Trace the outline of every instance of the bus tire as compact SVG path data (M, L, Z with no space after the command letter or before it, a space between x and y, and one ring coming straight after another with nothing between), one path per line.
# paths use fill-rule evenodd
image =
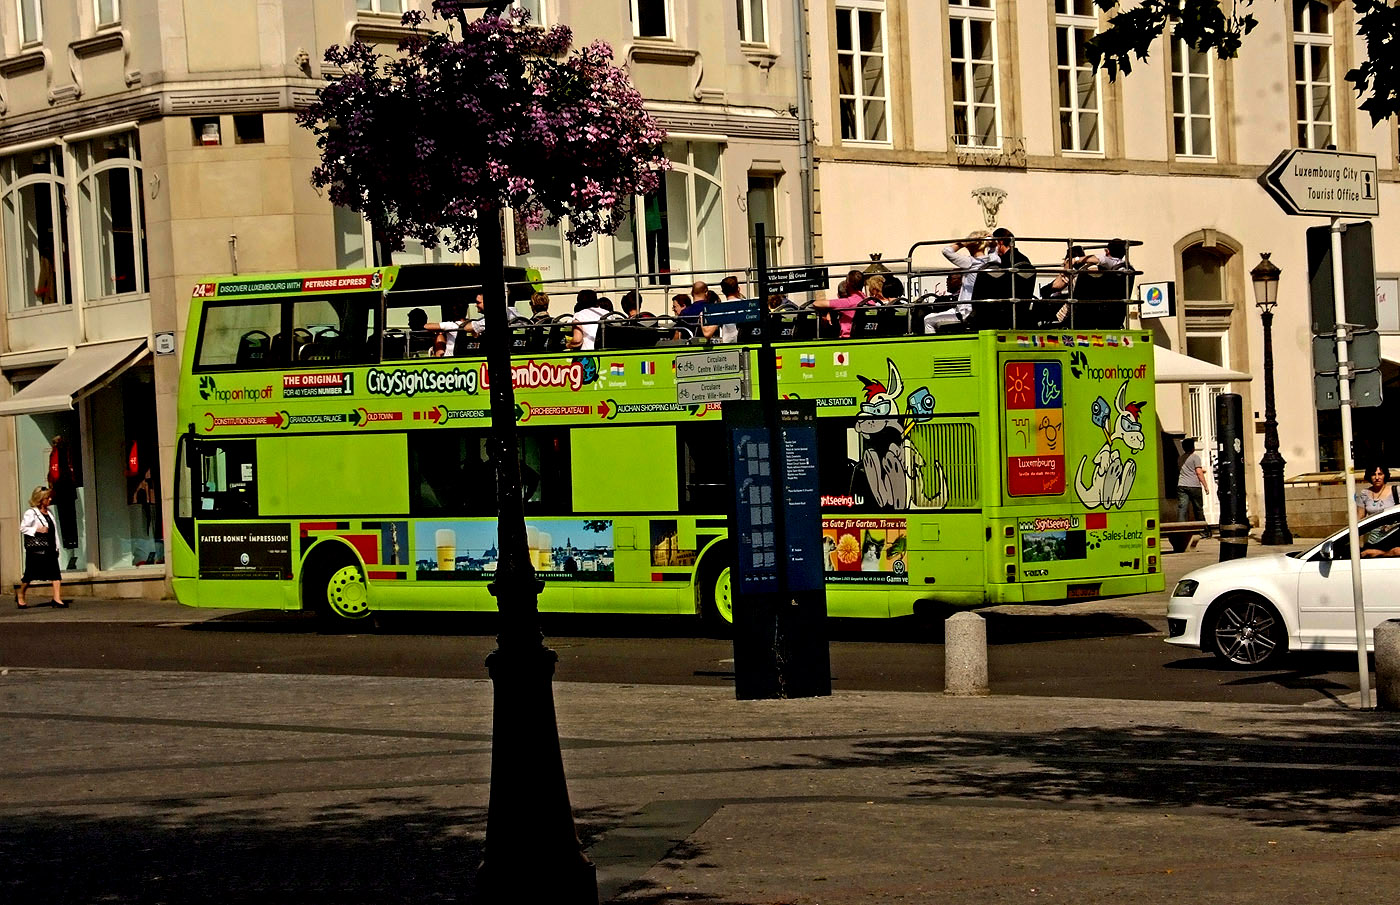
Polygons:
M355 558L348 550L328 550L312 559L303 571L303 604L317 614L323 629L336 631L364 622L371 616L368 598L368 589L363 572Z
M733 605L732 562L727 548L719 548L709 552L702 561L698 576L702 621L708 631L718 637L731 637L733 633Z

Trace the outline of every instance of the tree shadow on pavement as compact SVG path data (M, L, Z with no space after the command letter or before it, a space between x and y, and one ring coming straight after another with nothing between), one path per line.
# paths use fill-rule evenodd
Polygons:
M1146 726L1117 729L1071 728L1042 734L990 732L859 742L850 756L804 758L787 766L806 770L815 764L832 769L895 769L912 772L910 798L962 799L1101 807L1206 808L1260 825L1337 833L1394 828L1400 824L1400 749L1395 732L1373 731L1364 721L1341 733L1334 722L1324 731L1309 731L1301 719L1285 732L1225 734Z
M305 905L310 902L344 905L411 905L470 901L481 856L486 816L484 808L445 807L412 797L384 797L328 806L294 818L263 807L213 813L194 810L194 802L162 801L119 816L63 812L7 815L0 824L0 901L22 905L33 903L161 903L165 905ZM587 847L622 817L613 811L584 811L576 813L581 839Z

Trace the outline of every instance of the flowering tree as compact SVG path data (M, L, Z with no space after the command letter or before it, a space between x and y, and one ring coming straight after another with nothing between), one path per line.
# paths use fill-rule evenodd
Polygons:
M570 54L572 35L568 26L528 27L528 13L516 10L506 19L491 14L469 22L461 0L434 0L432 16L415 9L402 17L415 31L391 58L360 42L328 48L325 57L342 75L322 88L316 102L297 116L299 124L317 134L323 162L311 173L314 186L328 189L331 202L365 213L378 239L395 251L410 237L431 248L443 241L458 252L491 237L503 207L532 229L567 218L569 240L582 245L599 232L610 232L634 195L656 191L667 163L660 147L666 135L642 107L642 99L623 69L613 65L611 47L599 40ZM420 31L431 18L446 28Z
M371 223L384 261L410 237L431 249L443 241L456 251L478 246L481 264L498 509L498 566L492 588L501 615L497 646L487 661L495 688L491 793L484 862L476 880L484 901L598 901L593 871L578 843L564 778L551 683L556 654L542 646L536 598L541 588L529 558L521 495L503 269L502 212L507 208L530 229L566 221L568 238L577 244L616 227L632 197L657 190L667 163L661 149L665 134L643 109L642 98L601 40L574 52L568 27L532 28L524 11L502 18L503 2L472 21L465 11L489 4L464 0L433 0L431 14L411 10L401 19L413 32L390 58L361 43L331 47L324 57L341 75L322 88L315 103L298 115L299 124L317 134L322 161L312 172L312 184L328 190L331 202L362 212Z

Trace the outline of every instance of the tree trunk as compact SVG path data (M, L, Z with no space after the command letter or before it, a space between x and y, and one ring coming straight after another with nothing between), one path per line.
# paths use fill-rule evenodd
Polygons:
M477 877L477 901L488 903L531 901L597 904L596 874L578 839L565 779L552 692L552 677L557 655L545 646L539 626L537 600L542 587L531 563L523 511L502 245L498 214L485 219L478 234L485 309L485 341L490 390L492 460L495 464L498 508L498 566L490 590L497 600L500 621L496 648L486 659L494 690L491 784L484 859Z

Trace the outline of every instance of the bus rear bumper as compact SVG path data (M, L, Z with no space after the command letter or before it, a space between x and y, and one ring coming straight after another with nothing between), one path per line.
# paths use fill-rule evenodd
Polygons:
M988 604L1021 603L1059 604L1128 596L1164 591L1165 579L1162 572L1079 581L1023 582L989 586L987 590Z

